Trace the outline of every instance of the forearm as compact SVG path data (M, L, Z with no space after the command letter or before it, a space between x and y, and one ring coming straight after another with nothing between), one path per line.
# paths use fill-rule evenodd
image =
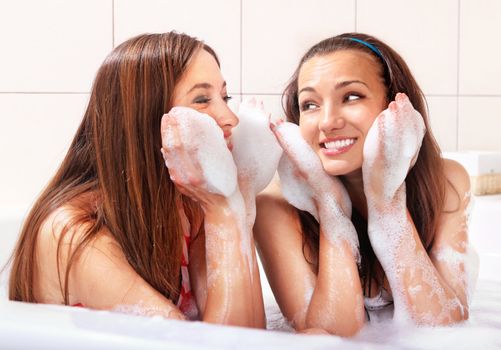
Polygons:
M355 257L349 243L343 240L333 244L321 233L319 255L319 269L316 284L306 316L305 327L310 328L320 328L337 335L344 336L352 336L360 330L364 323L364 307L362 290Z
M227 208L219 208L205 211L206 253L207 275L207 301L203 319L208 322L243 326L254 327L264 327L264 309L261 294L260 282L253 241L246 228L245 219L245 212L242 208L243 203L238 196L231 199L231 205Z
M433 325L454 323L463 320L467 315L467 310L453 290L440 275L430 259L420 240L418 233L406 206L405 185L402 186L391 200L384 202L373 203L368 199L369 238L374 251L384 270L393 294L395 309L395 319L410 320L416 323Z
M322 200L319 207L320 223L321 228L320 233L318 276L306 317L306 328L322 328L331 333L343 336L350 336L355 334L362 326L364 322L364 310L363 297L357 265L358 255L358 239L356 231L350 220L342 213L339 207L328 200Z

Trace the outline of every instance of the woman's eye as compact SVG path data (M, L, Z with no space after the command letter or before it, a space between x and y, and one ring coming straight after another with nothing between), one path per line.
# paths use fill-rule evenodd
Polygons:
M227 96L223 96L223 100L227 103L232 99L232 96L226 95Z
M205 104L209 102L210 102L211 99L208 97L204 96L201 96L197 97L192 101L196 104Z
M304 102L306 103L302 103L301 106L300 110L302 111L306 111L313 110L317 107L316 104L309 102Z
M344 100L347 102L349 102L361 99L363 97L359 94L352 93L345 95Z

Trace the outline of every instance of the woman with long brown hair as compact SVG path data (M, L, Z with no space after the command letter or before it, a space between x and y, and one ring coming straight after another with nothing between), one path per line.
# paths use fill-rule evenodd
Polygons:
M424 96L403 59L385 43L371 36L358 33L347 33L321 41L306 52L284 93L284 107L288 122L280 121L271 125L284 151L279 168L280 182L270 186L257 198L257 216L254 231L257 246L269 281L282 312L297 330L314 329L344 336L356 335L366 320L392 318L400 322L431 325L455 323L468 318L469 297L476 268L468 261L476 256L468 244L467 211L470 187L468 175L458 163L443 159L429 126Z
M165 115L175 106L187 107L187 115L208 118L217 130L225 152L231 150L231 133L239 120L226 105L229 98L217 56L211 48L200 41L187 35L171 32L160 34L144 34L128 40L115 48L100 67L93 85L85 115L62 164L27 216L13 256L9 287L9 299L28 302L72 305L104 310L119 310L179 319L197 319L218 323L263 328L265 324L261 290L252 237L238 221L246 215L232 204L227 196L209 191L200 165L195 158L189 157L190 140L169 140L169 135L176 127L176 112ZM168 170L165 164L174 155L177 159ZM194 169L193 173L179 176L185 169Z

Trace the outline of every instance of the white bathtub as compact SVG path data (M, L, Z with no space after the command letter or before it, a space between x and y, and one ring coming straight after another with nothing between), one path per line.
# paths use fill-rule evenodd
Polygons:
M49 305L37 305L7 301L4 275L0 291L0 349L152 349L275 349L279 348L290 349L358 349L362 348L379 349L411 348L416 349L501 349L501 195L495 196L476 197L470 230L472 242L480 254L480 269L479 278L471 309L470 320L458 326L429 328L397 328L388 323L367 325L356 338L347 340L334 336L311 336L297 335L286 331L281 317L268 285L264 280L264 292L269 329L281 328L282 331L271 330L265 331L205 324L200 322L183 322L163 319L159 317L150 318L70 307ZM5 261L14 244L20 221L15 216L4 215L0 220L0 264Z

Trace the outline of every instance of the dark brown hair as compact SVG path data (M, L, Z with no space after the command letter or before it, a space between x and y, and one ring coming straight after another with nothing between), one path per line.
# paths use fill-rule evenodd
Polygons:
M346 33L320 41L307 51L300 61L299 65L289 82L283 94L283 107L289 121L299 124L298 85L298 75L303 64L313 57L325 55L342 50L357 50L373 56L380 66L380 73L387 89L386 94L388 103L393 100L398 92L403 92L408 96L415 109L420 112L423 117L427 131L424 137L416 164L410 171L406 178L407 206L414 222L422 242L426 250L430 250L439 222L439 218L444 204L446 180L441 159L440 149L430 129L425 98L407 65L400 55L383 42L374 37L359 33ZM375 272L376 258L367 236L367 222L354 208L352 219L359 236L361 256L362 256L361 273L365 293L370 287L370 281ZM305 244L314 251L318 251L319 226L313 217L305 212L299 212L303 231ZM375 48L365 45L357 40L362 40Z
M130 264L138 274L164 296L174 300L179 292L182 234L176 199L180 198L189 218L200 214L198 207L179 193L170 178L160 151L161 143L160 125L163 114L168 112L172 106L171 98L176 84L186 70L191 58L201 49L208 51L219 62L213 50L202 42L185 34L170 32L161 34L143 34L126 41L114 49L105 60L97 73L83 120L60 167L29 213L22 228L19 240L13 254L9 286L9 299L21 301L37 302L34 291L34 284L37 261L36 243L41 227L50 214L69 203L78 209L61 234L58 244L58 274L64 301L68 305L69 275L72 264L86 245L105 227L120 246ZM59 259L64 236L74 227L81 227L85 231L78 243L71 241L77 247L71 252L66 266L60 266ZM90 194L93 200L79 200ZM61 278L61 268L65 277Z

